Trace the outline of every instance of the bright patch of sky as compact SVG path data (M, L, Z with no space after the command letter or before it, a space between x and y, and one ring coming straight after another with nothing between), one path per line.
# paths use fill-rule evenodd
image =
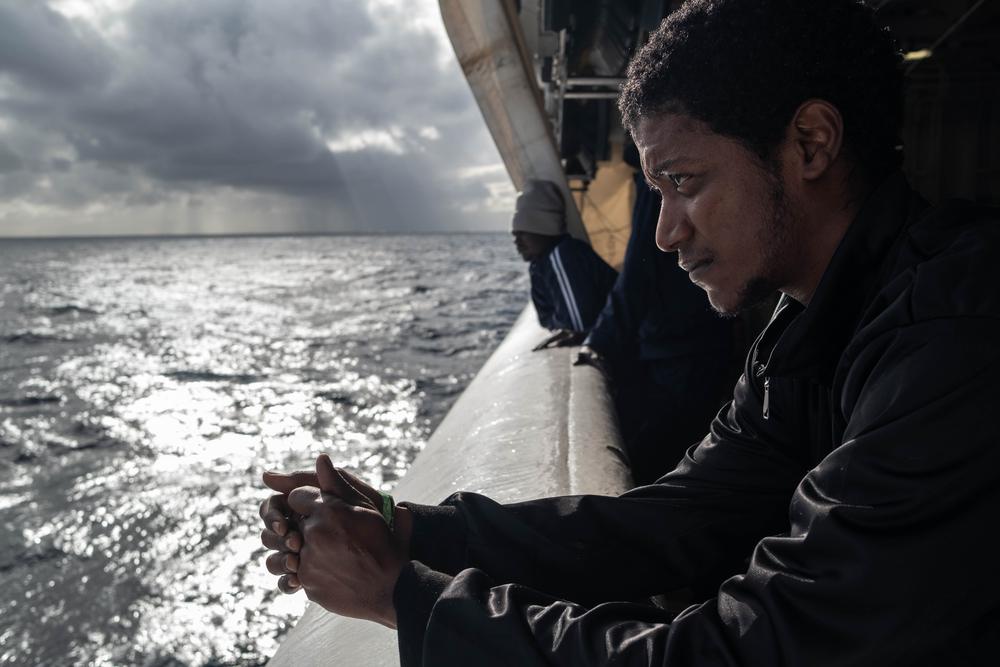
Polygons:
M403 137L402 129L393 126L389 131L368 129L355 132L345 133L326 142L327 148L333 153L355 152L370 149L380 150L400 156L406 152L400 141Z
M48 5L54 10L73 22L86 24L94 31L105 39L110 41L123 39L127 36L128 25L125 20L128 10L135 4L136 0L51 0Z

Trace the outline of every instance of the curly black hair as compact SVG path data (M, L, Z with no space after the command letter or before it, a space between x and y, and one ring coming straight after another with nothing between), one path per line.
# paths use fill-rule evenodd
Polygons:
M797 107L809 98L823 99L838 108L844 121L844 145L865 179L878 178L900 165L899 132L902 119L902 59L892 35L877 23L873 10L859 0L690 0L664 20L631 62L619 101L623 122L632 133L641 118L665 112L681 112L706 123L713 131L740 141L766 164L772 166L774 154Z

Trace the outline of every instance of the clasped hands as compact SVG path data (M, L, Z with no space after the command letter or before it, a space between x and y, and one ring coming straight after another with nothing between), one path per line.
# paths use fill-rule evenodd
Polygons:
M392 595L398 576L408 559L411 518L405 507L396 507L392 532L379 510L383 499L378 491L344 470L336 468L324 453L316 460L316 471L286 473L264 472L263 482L277 493L260 504L260 515L264 523L261 539L265 547L275 551L266 558L267 571L279 577L277 587L284 593L295 593L301 588L310 600L337 614L374 621L395 629L396 617Z

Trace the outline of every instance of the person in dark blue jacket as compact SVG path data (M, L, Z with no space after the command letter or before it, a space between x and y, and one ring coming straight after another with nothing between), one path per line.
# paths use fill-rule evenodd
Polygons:
M515 247L522 258L530 263L531 297L541 326L557 333L541 345L579 343L594 323L616 278L616 272L600 258L589 245L566 234L565 201L558 185L550 181L530 180L518 198L512 224Z
M641 175L637 173L632 229L622 269L600 315L580 351L578 362L595 364L609 373L615 386L615 399L624 445L636 484L649 484L673 469L688 447L701 440L715 414L724 403L739 371L734 361L732 320L719 317L711 308L703 290L689 280L686 272L678 266L675 256L658 250L654 239L661 198L647 186ZM626 162L638 168L638 154L633 145L625 154Z

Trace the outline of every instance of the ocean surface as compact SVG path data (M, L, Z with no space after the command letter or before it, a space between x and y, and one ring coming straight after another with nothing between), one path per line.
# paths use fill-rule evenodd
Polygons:
M255 665L264 663L305 606L304 595L279 595L262 564L257 508L266 493L259 480L262 470L307 468L321 451L377 486L388 490L405 470L449 407L503 337L528 299L526 272L506 234L487 235L188 238L0 241L0 665Z

